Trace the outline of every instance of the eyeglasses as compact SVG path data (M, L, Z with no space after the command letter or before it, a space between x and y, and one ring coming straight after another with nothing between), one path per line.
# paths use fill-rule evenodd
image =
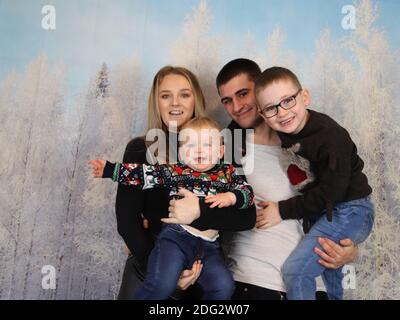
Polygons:
M278 107L280 107L284 109L284 110L288 110L292 108L296 105L296 97L302 90L303 89L299 89L295 94L282 100L279 104L265 107L266 108L260 109L260 112L264 117L269 118L274 117L277 113L278 115Z

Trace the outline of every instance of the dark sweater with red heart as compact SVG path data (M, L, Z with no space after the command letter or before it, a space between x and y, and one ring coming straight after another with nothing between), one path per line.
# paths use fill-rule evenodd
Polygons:
M331 220L333 207L338 203L362 198L371 194L372 190L368 183L366 175L362 172L364 163L357 153L357 149L348 132L330 117L324 114L308 109L310 116L308 122L298 134L291 135L280 132L278 134L282 142L282 147L295 153L292 162L287 165L287 171L289 179L293 186L302 185L300 190L302 194L279 202L279 208L282 219L304 219L304 227L305 231L309 230L309 218L322 215L326 213ZM296 162L302 163L299 166Z

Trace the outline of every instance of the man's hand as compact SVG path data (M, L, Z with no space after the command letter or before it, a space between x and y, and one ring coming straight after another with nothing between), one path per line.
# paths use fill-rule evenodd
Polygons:
M106 163L106 161L101 159L97 159L93 160L89 160L88 164L92 167L93 177L97 178L101 178L103 175L104 168Z
M268 201L263 201L259 203L258 202L258 206L263 208L257 210L256 224L256 228L261 229L266 229L274 226L278 224L282 221L282 219L279 212L279 208L277 203Z
M166 223L183 224L189 225L195 220L200 217L200 209L199 198L193 193L187 190L188 189L180 188L178 194L184 198L177 200L174 199L170 201L170 205L168 209L169 213L169 218L164 218L160 220Z
M186 290L189 286L194 284L197 280L200 275L203 265L200 260L198 260L194 262L191 270L185 270L182 272L177 284L177 287L182 290Z
M340 245L331 240L327 238L319 238L318 240L323 249L323 251L316 247L315 246L314 250L321 258L318 262L325 267L331 269L336 269L348 263L354 262L357 257L358 253L358 247L349 239L344 239L340 241Z
M217 206L219 208L232 206L236 204L236 196L234 193L230 192L226 192L224 193L220 193L216 195L209 195L205 197L205 203L212 203L209 208L213 208Z

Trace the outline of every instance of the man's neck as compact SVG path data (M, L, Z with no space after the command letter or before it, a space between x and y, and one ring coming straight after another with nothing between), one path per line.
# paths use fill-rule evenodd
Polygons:
M255 128L254 141L255 144L259 144L273 146L280 146L281 142L277 133L273 130L263 121L262 123L258 124L259 125Z

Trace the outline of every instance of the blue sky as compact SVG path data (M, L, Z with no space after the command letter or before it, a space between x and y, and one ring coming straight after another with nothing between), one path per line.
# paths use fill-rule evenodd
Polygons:
M55 0L37 1L11 0L0 0L0 81L12 70L21 71L26 64L39 54L44 52L48 55L51 62L63 60L67 68L67 79L69 87L73 92L84 85L103 61L112 64L135 55L144 67L152 74L162 65L169 63L171 43L181 35L185 17L201 0L118 0L112 1L102 0L70 1ZM212 18L210 34L215 35L222 35L229 45L239 45L248 31L254 35L260 51L265 47L266 35L279 25L286 35L286 46L296 53L298 60L310 56L314 49L315 42L323 29L329 28L334 39L345 35L346 31L341 28L342 10L343 5L351 4L352 0L288 0L284 1L272 0L208 0ZM386 31L393 49L400 49L400 19L396 18L400 10L400 0L382 0L377 2L380 8L380 15L377 25ZM56 30L48 31L41 29L42 7L48 4L54 5L56 9Z

